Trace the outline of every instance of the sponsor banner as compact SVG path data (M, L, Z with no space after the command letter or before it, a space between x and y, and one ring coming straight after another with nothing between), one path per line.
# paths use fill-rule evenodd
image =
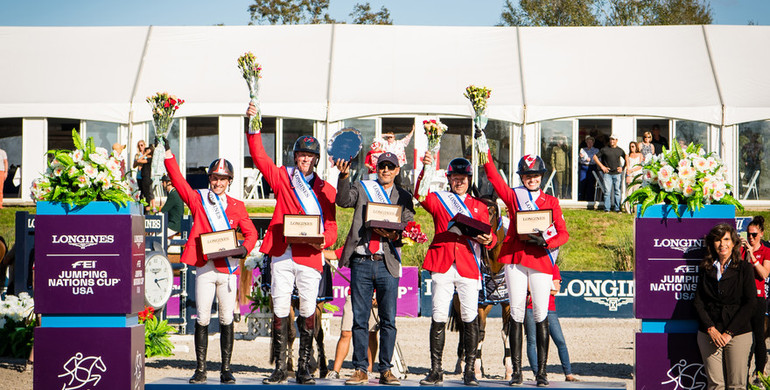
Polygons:
M677 390L706 389L707 379L697 344L696 333L636 333L636 343L635 388L639 390Z
M556 311L560 317L591 317L614 318L633 318L633 306L635 286L632 272L590 272L562 271L561 291L556 295L555 301Z
M33 373L33 388L40 389L73 390L77 389L106 390L137 390L144 389L144 325L137 325L123 328L35 328L35 369Z
M705 236L714 225L721 223L735 224L735 218L690 218L676 219L636 218L635 225L636 266L635 270L636 290L635 313L637 319L696 319L692 303L697 285L699 264L705 253Z
M143 309L144 299L144 217L135 215L38 215L36 219L35 246L35 311L40 314L126 314L137 313Z

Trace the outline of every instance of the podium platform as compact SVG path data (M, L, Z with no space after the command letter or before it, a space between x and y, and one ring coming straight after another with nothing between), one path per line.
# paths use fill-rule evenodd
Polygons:
M298 385L291 377L286 384L272 385L262 385L262 377L240 377L236 375L237 383L228 385L219 383L218 372L209 372L210 378L206 384L188 384L188 378L166 378L145 385L145 390L181 390L242 389L281 390L311 390L320 388L324 390L343 390L366 389L376 387L380 389L394 389L423 390L438 388L468 389L473 388L464 385L460 380L445 380L442 386L420 386L419 379L413 380L402 380L400 386L388 386L379 384L377 378L371 379L368 385L358 386L346 386L343 379L316 379L316 385ZM569 389L592 390L627 389L623 382L573 382L551 381L550 386L537 388L534 381L525 381L523 385L514 387L508 386L507 382L500 380L481 380L479 388L536 389Z

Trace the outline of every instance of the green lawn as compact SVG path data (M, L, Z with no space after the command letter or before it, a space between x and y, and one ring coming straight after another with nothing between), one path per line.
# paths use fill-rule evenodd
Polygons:
M628 214L606 213L600 211L577 209L563 209L570 237L570 241L561 248L558 261L562 270L579 271L594 271L633 270L633 217ZM0 234L6 241L10 247L15 240L15 215L17 211L28 211L34 213L34 207L6 207L0 210ZM351 225L352 209L337 208L338 238L334 248L341 247ZM405 265L420 265L425 256L429 244L425 243L403 248L403 261ZM430 240L433 236L433 225L431 217L422 209L418 207L416 219ZM763 215L770 223L770 211L747 210L738 216ZM272 207L248 208L251 213L272 213ZM766 233L766 240L770 234Z

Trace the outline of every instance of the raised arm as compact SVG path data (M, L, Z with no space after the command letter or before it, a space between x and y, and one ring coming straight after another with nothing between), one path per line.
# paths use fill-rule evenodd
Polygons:
M355 207L359 195L357 187L350 182L350 162L339 159L334 163L340 172L339 176L338 176L337 191L335 199L337 205L344 208L351 208Z
M497 170L492 158L491 150L488 153L488 162L484 166L487 177L498 195L508 207L509 210L513 213L516 209L514 201L515 196L513 191L506 183Z
M175 157L170 150L166 150L164 163L170 179L174 187L175 187L184 203L189 206L191 201L199 197L197 191L193 190L182 175Z

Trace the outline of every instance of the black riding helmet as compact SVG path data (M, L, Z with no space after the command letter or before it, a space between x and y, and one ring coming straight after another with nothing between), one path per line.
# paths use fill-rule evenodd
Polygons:
M229 161L223 158L215 160L210 164L208 171L208 175L216 174L226 176L233 180L234 175L234 171L233 166Z
M320 159L320 143L315 137L311 136L300 136L295 142L293 149L293 153L296 155L297 152L307 152L316 154L318 157L315 163L316 167L318 163L318 159Z
M539 156L532 154L528 154L521 158L518 164L518 170L516 173L520 175L533 174L537 174L544 175L547 170L544 161Z
M449 176L452 174L463 174L472 177L473 173L472 166L470 161L464 158L459 157L451 160L448 165L446 172L446 175Z

